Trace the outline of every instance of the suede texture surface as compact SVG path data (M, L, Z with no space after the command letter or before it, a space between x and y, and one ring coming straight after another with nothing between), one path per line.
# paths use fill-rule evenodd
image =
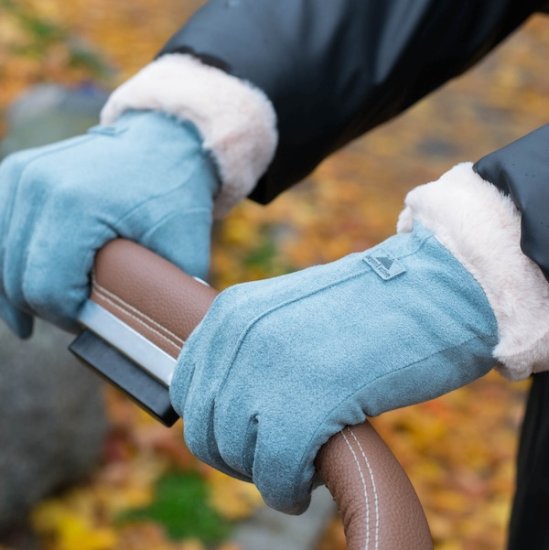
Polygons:
M255 483L269 506L288 513L302 513L307 507L315 480L314 459L321 445L345 426L359 424L369 416L436 397L472 381L488 372L494 364L492 352L498 340L496 321L485 294L476 281L431 232L416 222L411 232L398 235L365 252L352 254L335 262L272 279L237 285L222 292L183 348L171 387L173 407L184 417L186 443L197 457L227 474Z
M75 329L75 319L89 292L89 276L96 251L110 240L119 237L131 239L158 253L192 275L204 277L208 271L213 199L219 188L218 177L209 155L203 150L201 140L194 126L155 112L135 111L126 114L111 126L94 127L85 135L47 146L17 153L7 158L0 167L0 315L19 336L28 337L32 330L32 319L35 314L68 330Z

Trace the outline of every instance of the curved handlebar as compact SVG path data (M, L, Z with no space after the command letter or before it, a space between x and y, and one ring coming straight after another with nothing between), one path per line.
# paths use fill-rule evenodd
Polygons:
M181 348L187 338L206 313L217 293L214 289L187 275L170 263L148 250L132 242L120 239L110 242L97 256L93 280L91 300L84 309L81 319L82 324L145 370L165 388L169 385L170 376ZM317 457L316 464L320 475L336 501L344 524L348 550L427 550L433 548L427 521L418 498L406 474L392 453L368 422L362 425L346 428L323 446Z

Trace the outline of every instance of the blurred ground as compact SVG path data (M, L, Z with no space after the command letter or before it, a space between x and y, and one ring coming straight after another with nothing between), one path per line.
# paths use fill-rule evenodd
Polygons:
M546 55L549 45L549 22L537 16L473 71L416 106L405 115L362 138L324 163L309 179L265 209L249 202L236 209L218 231L214 255L214 280L220 288L239 281L268 276L335 259L347 253L365 248L392 234L405 192L415 185L431 180L458 161L474 160L544 123L549 109L549 80ZM527 384L511 384L493 374L467 388L432 402L383 415L374 422L406 468L425 507L438 550L503 549L513 483L516 440ZM120 526L114 519L118 510L150 502L153 483L167 468L199 471L208 481L215 508L226 516L246 516L257 497L253 492L195 463L179 441L179 429L166 431L150 422L129 403L109 391L112 426L103 467L89 485L60 496L36 510L35 526L52 549L87 549L202 548L198 542L170 542L156 522ZM37 27L41 38L33 48L13 50L11 44L25 43L29 25L13 14L13 1L0 0L0 109L27 85L45 79L76 84L95 77L108 86L125 79L150 59L198 2L171 0L135 0L127 2L104 0L39 0L15 3L67 30L68 35ZM336 521L324 538L323 549L343 548L341 531Z

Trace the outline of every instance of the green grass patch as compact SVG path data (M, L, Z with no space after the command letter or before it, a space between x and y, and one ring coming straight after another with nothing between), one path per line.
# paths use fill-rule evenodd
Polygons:
M147 507L127 510L118 518L120 523L125 523L145 521L153 521L163 526L171 539L196 538L207 544L219 543L227 538L231 530L231 524L217 513L208 503L208 488L205 481L196 473L169 473L160 478L156 483L154 499Z
M256 229L254 240L255 246L249 250L242 260L245 267L252 270L262 272L264 277L271 277L286 274L296 270L295 268L285 262L280 250L280 240L281 242L280 228L275 225L264 225Z

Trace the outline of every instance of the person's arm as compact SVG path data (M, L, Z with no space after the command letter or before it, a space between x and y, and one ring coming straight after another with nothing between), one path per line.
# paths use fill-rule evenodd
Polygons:
M217 202L217 212L224 212L247 195L264 204L311 172L326 156L361 134L395 116L440 85L472 66L537 10L547 9L547 2L538 0L445 1L431 0L343 0L336 2L312 0L210 0L167 43L156 60L114 94L105 110L105 121L111 121L127 108L154 108L192 120L199 128L220 169L224 188ZM549 246L535 243L549 243L549 229L544 227L539 209L548 201L526 199L530 197L542 198L543 186L534 187L514 172L511 187L522 189L510 195L524 215L523 251L544 269L549 269ZM501 164L499 153L476 165L482 177L509 192L509 172L495 167ZM514 154L524 155L524 163L529 164L529 150L538 149L537 158L543 160L549 131L545 128L512 149ZM538 174L543 174L543 163L537 163Z
M520 215L510 198L475 173L470 163L462 163L437 180L409 192L396 235L369 250L355 253L334 262L274 278L237 285L221 292L201 323L186 341L170 386L172 405L185 420L185 439L190 450L200 459L230 475L253 481L269 505L285 512L298 513L306 509L314 482L314 459L322 444L343 428L392 409L432 399L475 380L496 366L511 379L524 379L534 372L549 369L549 287L539 268L519 250Z
M159 54L187 54L252 84L264 93L273 105L276 115L278 142L273 160L252 193L254 200L265 203L312 171L317 164L338 148L377 125L397 115L436 88L470 67L519 26L543 3L539 0L490 0L481 2L466 0L318 0L210 0L167 43ZM193 74L180 75L189 81Z
M478 163L457 166L435 182L417 188L409 194L398 225L399 234L368 251L282 277L235 286L222 293L184 347L170 390L173 405L185 419L185 437L190 449L202 460L233 476L254 481L270 506L289 512L305 509L314 480L314 456L321 445L344 426L359 423L367 416L435 397L476 379L497 364L506 375L517 380L549 367L549 289L527 235L541 242L549 230L543 218L547 147L544 128ZM269 136L270 122L249 141L247 132L239 132L236 141L209 139L220 127L193 96L185 95L185 105L178 101L190 82L246 115L247 103L233 101L223 84L214 89L207 83L213 73L241 90L252 90L251 105L270 104L274 109L278 132L272 144L272 161L254 167L259 183L252 178L234 191L265 203L310 171L323 158L349 140L397 114L431 90L467 68L521 23L541 2L452 2L404 1L318 2L217 1L210 2L170 41L159 58L116 95L105 113L111 117L129 107L145 107L150 96L141 92L145 82L160 108L191 110L220 167L232 166L226 151ZM255 117L243 122L261 123L261 111L254 107ZM167 84L171 84L169 102L165 102Z

